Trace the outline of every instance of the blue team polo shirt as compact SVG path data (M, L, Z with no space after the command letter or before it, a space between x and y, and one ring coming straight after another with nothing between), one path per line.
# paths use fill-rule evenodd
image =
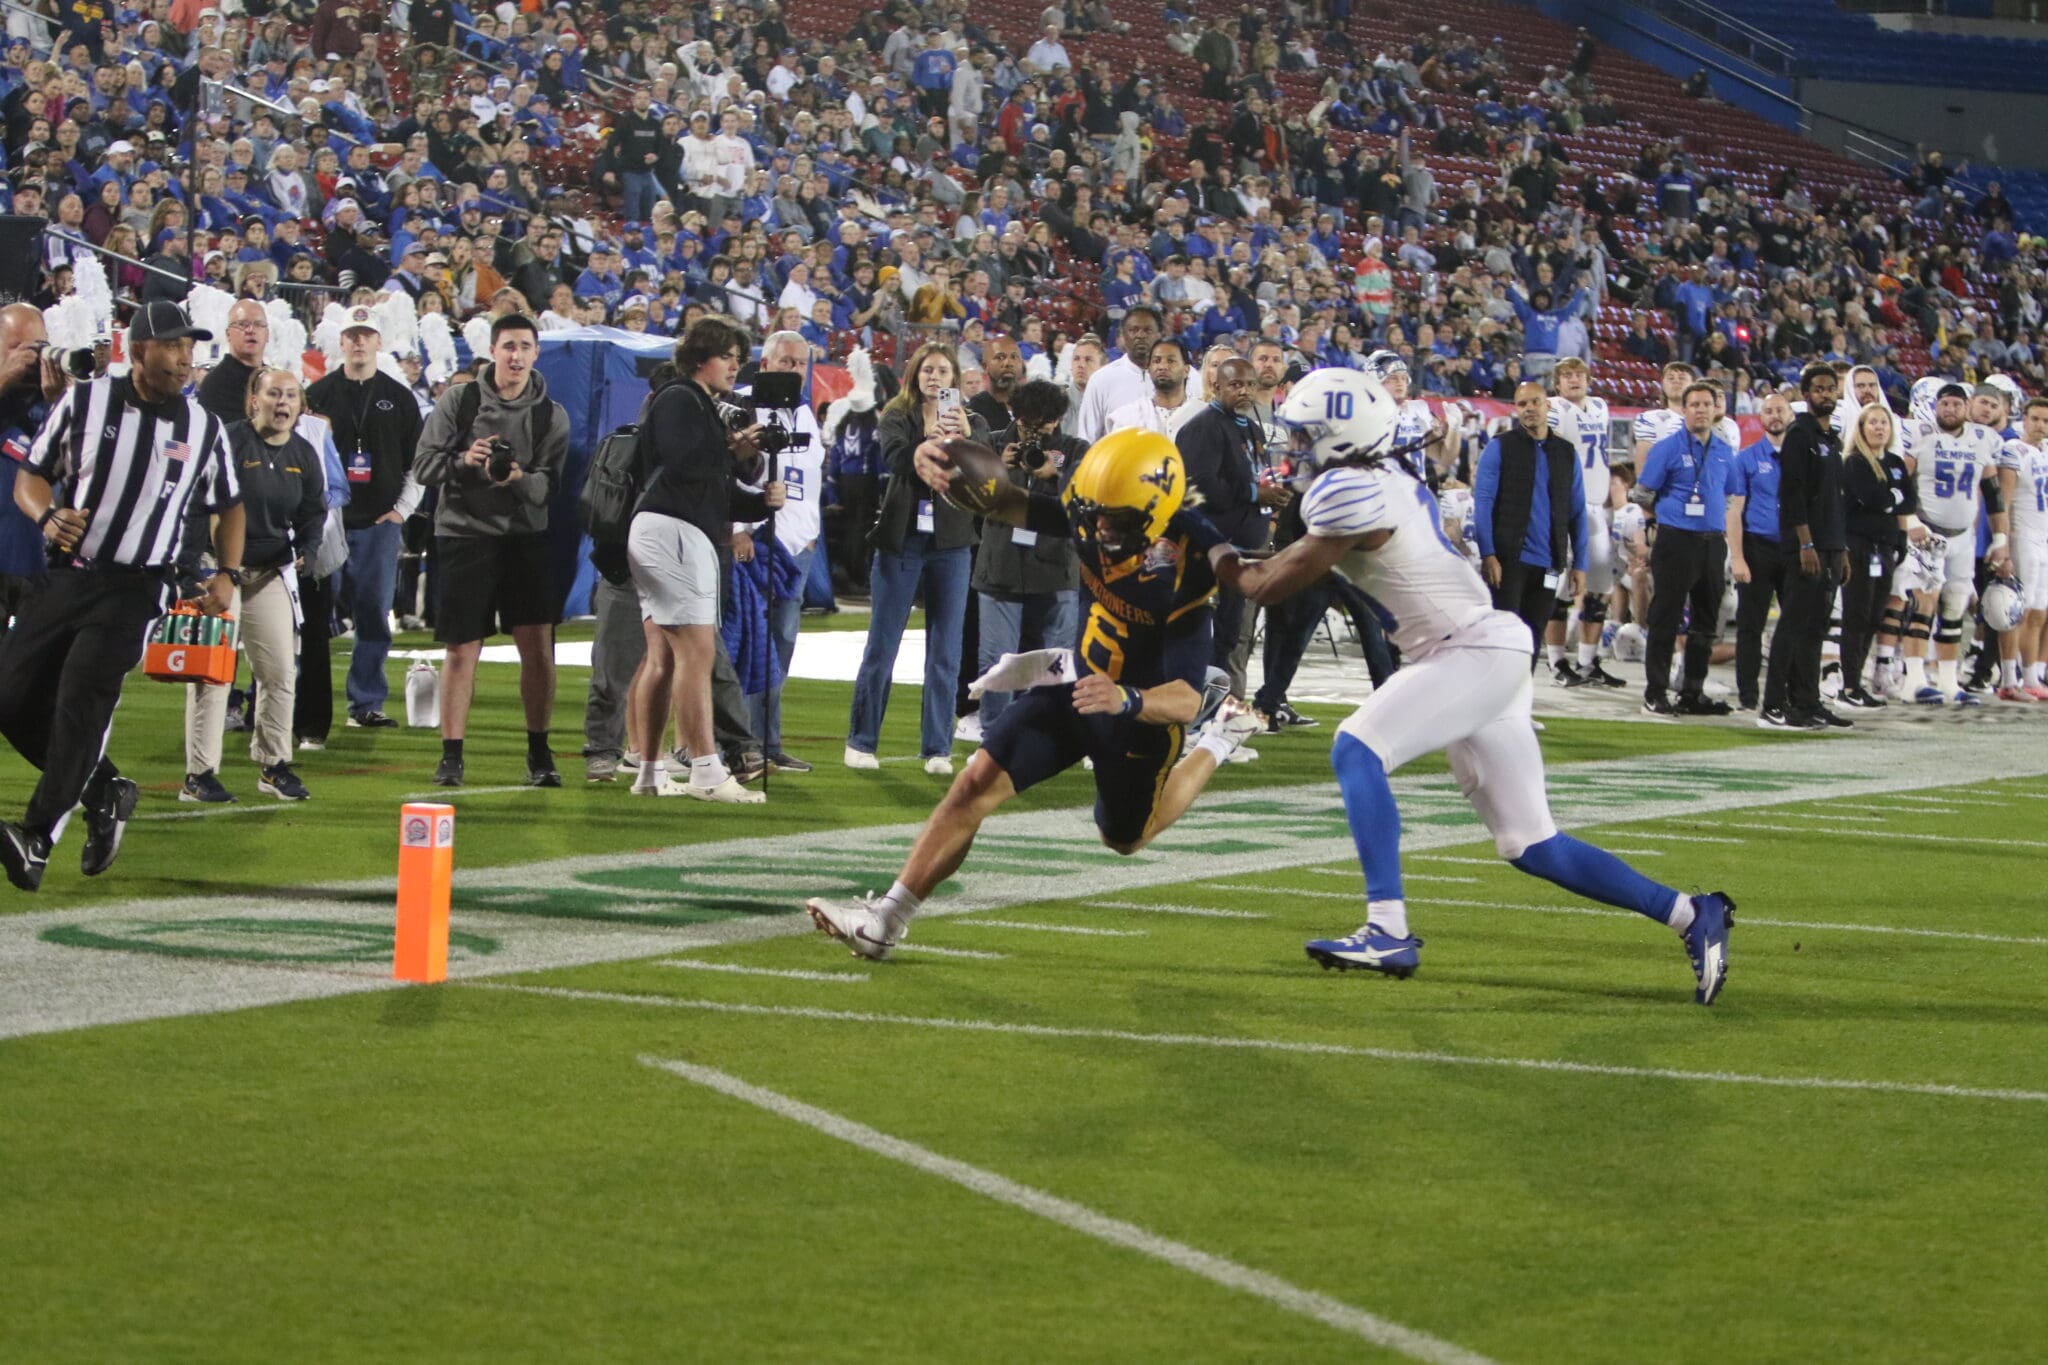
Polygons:
M1735 454L1724 440L1711 436L1704 442L1682 427L1650 448L1637 482L1658 495L1654 510L1660 526L1704 533L1725 533L1726 493ZM1697 493L1703 511L1696 515L1685 510Z
M1737 453L1729 475L1726 491L1729 496L1745 497L1743 524L1745 532L1775 543L1779 538L1779 489L1781 470L1777 450L1766 436Z

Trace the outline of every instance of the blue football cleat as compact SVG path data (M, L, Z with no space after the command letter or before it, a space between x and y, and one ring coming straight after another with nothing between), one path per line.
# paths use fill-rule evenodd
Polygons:
M1960 707L1981 707L1983 703L1980 696L1968 690L1960 690L1955 694L1954 699L1955 704Z
M1932 706L1940 706L1946 704L1948 698L1938 687L1926 686L1916 690L1912 698L1916 704Z
M1306 955L1326 969L1361 969L1379 972L1402 980L1411 976L1419 966L1419 951L1423 942L1418 936L1397 937L1389 935L1375 925L1368 924L1352 935L1339 939L1309 941L1305 946Z
M1692 896L1694 919L1684 936L1688 956L1697 981L1695 999L1698 1004L1711 1005L1725 983L1728 965L1728 938L1734 919L1735 904L1726 893L1715 892Z

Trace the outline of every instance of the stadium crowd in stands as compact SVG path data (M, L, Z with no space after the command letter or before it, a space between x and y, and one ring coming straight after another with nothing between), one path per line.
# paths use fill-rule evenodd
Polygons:
M1592 393L1659 409L1667 362L1687 361L1732 418L1751 418L1812 361L1868 367L1889 406L1905 414L1915 381L2008 379L2025 394L2048 390L2042 323L2048 241L2020 232L1995 182L1975 194L1932 152L1878 194L1867 176L1808 177L1790 165L1740 175L1684 135L1652 136L1601 83L1605 54L1587 34L1555 64L1531 64L1500 38L1412 18L1396 43L1343 0L1230 7L1219 2L894 3L853 12L813 3L509 0L493 9L429 0L388 8L339 0L154 0L140 9L82 0L10 8L0 82L5 194L13 213L48 216L41 306L66 295L75 258L102 249L123 300L184 299L193 281L293 306L311 329L328 303L363 304L392 291L456 322L526 314L545 332L595 324L679 337L697 317L725 315L758 344L773 331L802 335L819 363L867 352L878 390L868 408L826 424L832 559L842 587L864 590L874 499L888 477L874 412L906 382L894 367L937 343L970 398L999 383L990 429L1009 424L1007 392L1027 378L1054 379L1070 398L1064 430L1087 437L1091 375L1151 393L1149 333L1180 342L1190 406L1226 359L1266 347L1275 367L1230 414L1251 426L1255 470L1281 442L1269 419L1276 388L1320 365L1404 372L1440 475L1466 485L1488 434L1526 379L1545 380L1567 358L1589 363ZM448 380L422 355L396 357L424 408ZM1149 338L1124 355L1122 329L1136 315ZM1633 163L1614 165L1615 138L1633 139Z

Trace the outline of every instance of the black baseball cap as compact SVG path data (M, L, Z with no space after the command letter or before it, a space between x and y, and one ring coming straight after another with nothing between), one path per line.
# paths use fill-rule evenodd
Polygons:
M167 299L149 302L134 314L129 325L129 340L131 344L147 341L165 341L186 338L202 341L213 340L213 334L210 330L194 326L183 308Z

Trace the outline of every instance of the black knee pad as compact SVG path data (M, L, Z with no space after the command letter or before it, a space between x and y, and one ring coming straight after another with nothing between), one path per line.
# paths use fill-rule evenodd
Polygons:
M1965 622L1961 618L1943 616L1937 620L1932 637L1937 644L1957 644L1960 640Z
M1882 611L1879 629L1880 633L1896 636L1904 633L1906 614L1903 609L1887 606Z
M1904 638L1923 641L1929 638L1933 617L1916 611L1909 611L1903 633Z
M1572 604L1570 599L1560 598L1554 603L1550 618L1552 621L1561 623L1569 621Z
M1597 594L1588 593L1584 605L1581 610L1581 623L1598 625L1607 619L1608 609L1605 599Z

